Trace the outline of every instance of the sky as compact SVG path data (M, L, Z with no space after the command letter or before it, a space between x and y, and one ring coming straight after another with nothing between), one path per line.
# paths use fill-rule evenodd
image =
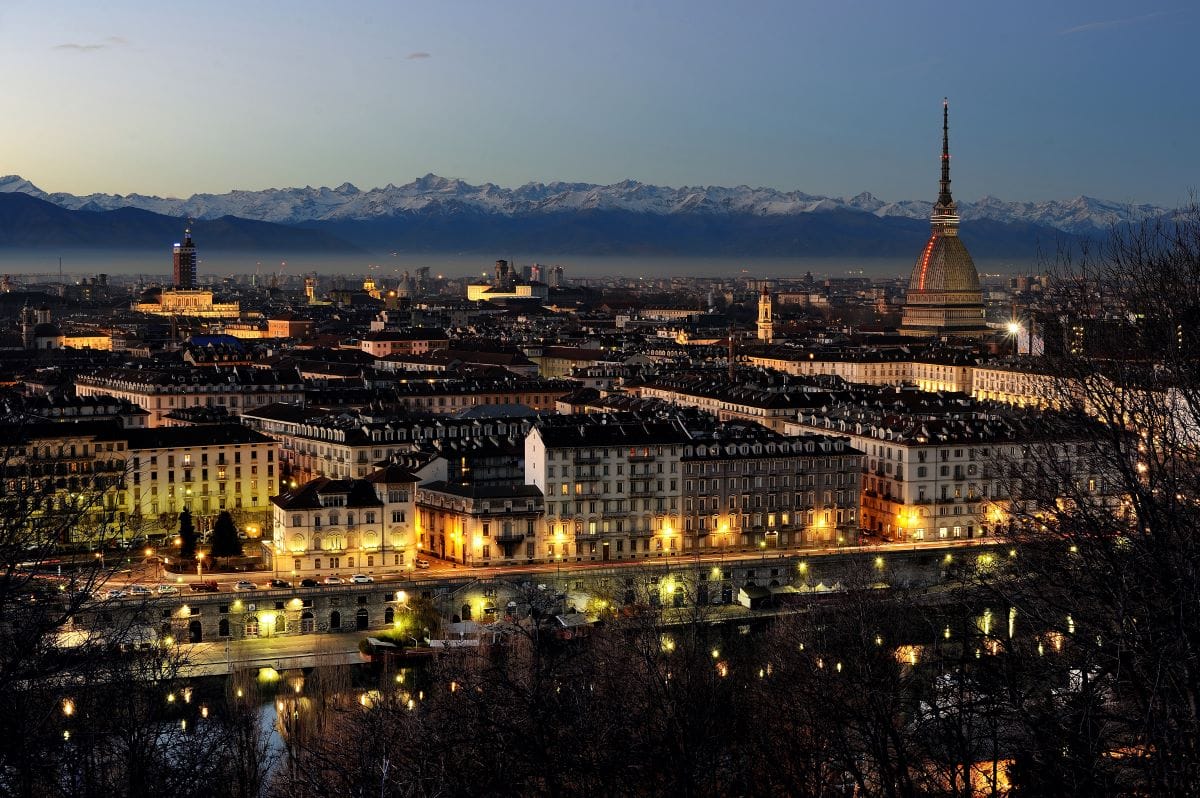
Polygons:
M960 199L1046 200L1085 196L1179 206L1200 183L1200 92L1195 91L1194 43L1200 36L1200 5L1191 0L1004 2L690 0L318 1L0 0L0 174L19 174L48 191L159 194L164 196L350 182L362 188L404 183L427 173L510 186L557 180L609 183L629 179L666 185L753 185L841 197L868 191L885 200L935 198L942 96L950 97L955 195Z

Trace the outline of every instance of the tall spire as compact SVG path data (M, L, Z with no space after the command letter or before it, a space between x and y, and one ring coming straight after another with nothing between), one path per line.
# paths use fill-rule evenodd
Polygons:
M957 208L951 193L950 164L950 157L948 141L948 99L943 98L943 135L941 161L941 173L939 194L933 212L936 221L951 221L947 219L940 220L936 217L956 217Z

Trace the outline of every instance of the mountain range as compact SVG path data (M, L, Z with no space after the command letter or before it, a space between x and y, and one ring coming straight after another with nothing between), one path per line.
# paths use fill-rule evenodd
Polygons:
M52 245L56 235L88 235L96 223L122 224L126 232L149 225L149 218L130 215L137 211L173 221L196 218L198 241L220 230L220 237L241 237L248 248L274 247L281 235L288 244L317 249L360 248L430 252L528 252L594 254L723 254L806 256L892 256L913 254L927 235L931 202L920 200L885 202L866 192L846 198L754 187L664 187L628 180L610 185L583 183L529 183L514 189L488 183L477 185L430 174L403 185L362 190L350 184L193 195L185 199L140 195L48 193L18 175L0 177L0 199L17 195L37 199L64 211L83 214L78 232L43 230L39 235ZM1135 223L1169 214L1168 209L1082 197L1064 201L1010 202L991 197L959 204L964 237L978 257L1030 257L1065 240L1102 233L1114 225ZM30 236L8 229L8 215L0 215L0 245ZM300 231L288 240L282 229ZM254 222L274 227L248 228Z
M180 238L187 220L130 207L102 211L90 210L71 210L20 192L0 195L0 248L105 249L152 249L162 251ZM326 232L228 216L204 221L205 247L216 251L353 253L361 249Z

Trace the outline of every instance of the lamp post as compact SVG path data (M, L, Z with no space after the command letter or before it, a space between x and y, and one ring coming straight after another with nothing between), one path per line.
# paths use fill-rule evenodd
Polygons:
M202 573L204 554L203 552L197 552L197 576L202 577L203 573Z
M1012 338L1013 354L1015 355L1019 354L1019 336L1023 329L1021 324L1015 317L1006 324L1005 328L1008 334Z

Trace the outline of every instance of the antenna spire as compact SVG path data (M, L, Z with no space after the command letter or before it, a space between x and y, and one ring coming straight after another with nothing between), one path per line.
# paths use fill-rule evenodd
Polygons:
M950 189L950 158L948 140L948 98L943 98L943 135L941 161L941 174L939 200L939 204L950 205L953 201Z
M948 99L943 98L943 127L940 186L938 198L933 211L935 222L952 223L957 222L957 207L951 194L950 159L948 136Z

